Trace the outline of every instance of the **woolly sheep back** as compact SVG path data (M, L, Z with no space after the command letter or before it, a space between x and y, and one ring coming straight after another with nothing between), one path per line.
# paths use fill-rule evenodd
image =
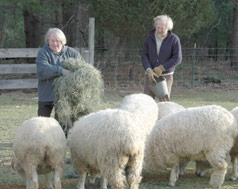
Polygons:
M139 116L143 123L142 124L143 129L145 129L146 136L149 135L150 132L153 127L158 116L158 107L154 99L148 95L140 93L136 94L132 94L127 96L123 98L122 102L120 103L118 107L119 109L128 111L135 114Z
M61 127L57 121L53 118L41 117L35 117L25 121L18 127L14 138L13 145L13 149L16 160L25 172L27 179L31 178L37 189L38 187L38 182L36 182L37 176L36 169L43 166L42 172L39 173L46 174L54 169L57 175L57 181L55 181L55 188L61 188L60 177L62 176L63 170L64 160L66 148L66 139L63 131ZM51 169L44 169L50 165Z
M181 105L174 102L167 101L165 102L160 102L156 105L158 105L159 112L158 113L158 120L167 115L171 113L180 112L178 111L185 110L185 108Z

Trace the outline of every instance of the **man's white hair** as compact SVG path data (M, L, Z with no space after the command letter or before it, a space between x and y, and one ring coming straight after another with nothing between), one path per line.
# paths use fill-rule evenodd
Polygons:
M54 34L58 40L62 42L62 45L65 45L67 41L66 38L65 33L64 35L63 31L58 28L50 28L47 32L45 36L45 42L49 43L47 42L49 42L49 38L50 34Z
M167 15L159 15L153 18L154 22L154 26L156 27L156 24L157 20L166 21L166 27L170 32L173 28L173 22L171 17Z

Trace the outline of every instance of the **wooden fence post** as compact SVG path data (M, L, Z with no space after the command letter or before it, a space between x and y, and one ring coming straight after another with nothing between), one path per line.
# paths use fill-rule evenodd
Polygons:
M88 46L89 50L89 63L92 65L94 65L94 44L95 28L95 18L89 18L89 44L88 42L89 48Z

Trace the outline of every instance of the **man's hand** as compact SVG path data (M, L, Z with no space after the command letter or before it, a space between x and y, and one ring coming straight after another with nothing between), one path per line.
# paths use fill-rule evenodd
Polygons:
M161 66L156 67L153 69L155 73L159 76L162 74L163 71L164 73L165 69L163 66L164 65L159 65Z
M159 78L158 77L158 76L152 69L148 69L147 72L148 78L151 84L156 84L156 80L155 77Z

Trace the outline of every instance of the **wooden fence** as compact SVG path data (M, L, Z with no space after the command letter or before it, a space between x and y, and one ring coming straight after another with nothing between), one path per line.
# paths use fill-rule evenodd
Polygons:
M17 59L15 60L22 59L27 60L28 58L32 60L36 58L39 48L17 48L1 49L0 47L0 57L2 64L0 64L0 76L7 75L13 75L32 74L36 74L36 65L33 61L30 63L10 64L8 63L9 59ZM18 79L0 79L0 89L26 89L37 88L37 80L36 78L32 78L24 79L20 78ZM86 61L89 62L89 52L87 49L83 48L76 48L74 49L78 50Z

